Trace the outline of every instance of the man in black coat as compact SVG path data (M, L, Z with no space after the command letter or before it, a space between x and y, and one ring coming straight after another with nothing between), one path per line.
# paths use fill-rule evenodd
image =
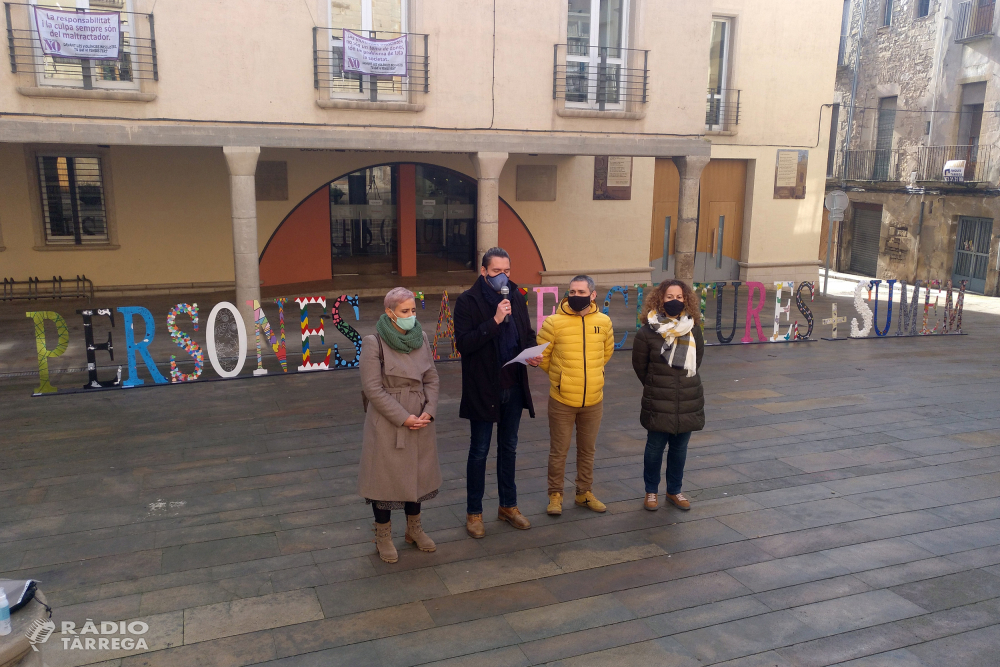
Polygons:
M467 469L467 532L474 538L485 537L482 513L486 466L494 423L498 425L497 475L500 504L498 518L519 529L530 529L530 522L518 511L515 480L516 447L521 413L525 407L533 419L534 412L525 365L518 363L503 365L536 343L526 304L514 283L509 280L510 260L508 253L500 248L491 248L483 256L481 274L475 283L456 300L454 318L456 342L462 365L462 395L459 417L470 420L471 440ZM537 366L541 360L540 356L526 361L530 366ZM500 292L506 285L512 298L508 298Z

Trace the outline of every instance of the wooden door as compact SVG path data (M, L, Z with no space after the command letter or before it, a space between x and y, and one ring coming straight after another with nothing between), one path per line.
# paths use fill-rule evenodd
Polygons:
M674 266L675 240L678 217L679 185L679 174L675 165L670 158L655 160L654 183L649 260L652 268L652 280L657 283L666 278L674 276Z
M701 179L700 206L695 261L695 282L708 282L735 280L739 278L739 262L741 258L747 167L746 160L718 160L712 159L704 169Z

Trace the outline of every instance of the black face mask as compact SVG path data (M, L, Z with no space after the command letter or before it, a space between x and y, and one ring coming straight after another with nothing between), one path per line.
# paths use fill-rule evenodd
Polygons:
M664 303L664 312L671 317L677 317L685 310L685 304L683 301L675 300L669 300Z
M576 312L581 312L588 308L591 303L591 300L589 296L568 296L567 298L569 307Z

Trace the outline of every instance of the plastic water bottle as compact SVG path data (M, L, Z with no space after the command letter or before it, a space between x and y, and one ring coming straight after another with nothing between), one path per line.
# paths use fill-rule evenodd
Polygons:
M10 611L8 602L5 591L1 586L0 588L0 636L9 635L12 631L12 626L10 618Z

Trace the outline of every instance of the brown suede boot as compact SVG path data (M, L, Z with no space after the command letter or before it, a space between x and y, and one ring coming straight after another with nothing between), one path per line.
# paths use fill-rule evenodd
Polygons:
M415 543L418 549L425 552L435 552L436 546L432 539L423 532L420 515L416 515L406 515L407 522L407 526L405 534L405 541L408 543Z
M482 513L477 514L467 514L467 519L466 528L469 535L474 538L481 538L485 537L485 529L482 518Z
M498 512L498 520L507 521L512 527L522 530L530 529L531 525L527 518L522 515L516 506L511 508L499 507Z
M398 559L398 553L392 541L391 532L391 521L384 524L374 523L374 530L376 537L375 541L379 556L384 562L391 563L396 563Z

